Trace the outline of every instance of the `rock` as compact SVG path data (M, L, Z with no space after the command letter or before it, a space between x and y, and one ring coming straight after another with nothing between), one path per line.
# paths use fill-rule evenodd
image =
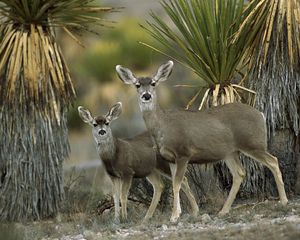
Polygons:
M102 237L102 233L100 232L99 232L95 235L98 237Z
M202 223L206 224L212 221L211 217L207 214L203 214L201 217L201 219Z
M95 234L94 232L89 230L85 230L83 233L84 237L88 238L92 238Z
M168 228L169 227L165 224L164 225L163 223L162 228L165 232Z
M255 214L253 218L256 220L261 220L263 216L262 214Z
M77 235L73 237L72 236L72 240L86 240L82 234L78 234L80 235Z

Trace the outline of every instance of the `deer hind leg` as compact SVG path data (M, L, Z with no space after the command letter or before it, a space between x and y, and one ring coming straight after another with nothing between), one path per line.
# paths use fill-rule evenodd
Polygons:
M128 177L124 179L122 179L121 184L121 206L122 216L122 220L127 220L127 205L129 189L130 189L132 181L132 177Z
M152 174L147 177L147 179L151 184L153 187L153 195L151 203L145 217L143 221L145 222L149 220L152 217L155 210L159 202L164 186L161 176L158 172L154 171Z
M230 171L232 175L232 186L227 199L222 209L219 213L219 215L224 215L228 213L230 209L232 204L234 201L239 190L241 184L245 175L245 171L243 167L239 158L239 154L240 153L236 152L224 159L226 164Z
M121 186L120 179L111 177L113 178L110 179L112 180L113 190L114 207L115 209L115 222L118 223L120 222L120 194Z
M188 181L186 177L184 177L182 183L182 189L183 191L186 195L190 203L191 207L191 211L192 215L196 217L197 216L199 212L199 208L194 196L192 192L188 183Z
M282 205L286 205L288 201L285 190L281 172L279 168L278 162L277 158L266 151L257 151L253 152L250 152L252 153L247 155L249 155L256 160L260 162L266 166L268 168L269 168L273 175L274 176L278 191L280 199L280 201Z
M187 169L188 159L184 158L182 158L174 164L170 164L172 175L173 195L174 195L173 206L172 215L170 221L172 222L176 222L180 216L181 212L180 199L179 193L181 188L182 181L183 181L186 170Z

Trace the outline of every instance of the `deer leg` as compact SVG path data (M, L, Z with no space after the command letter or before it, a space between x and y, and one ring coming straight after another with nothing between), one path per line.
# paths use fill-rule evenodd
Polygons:
M183 158L182 158L178 160L180 161L176 161L176 164L170 164L171 171L172 173L173 193L174 196L173 205L172 215L170 221L172 222L176 222L180 216L181 212L180 200L179 191L180 193L181 184L183 180L187 168L188 160L189 159Z
M280 199L280 201L282 205L286 205L288 201L285 190L281 172L279 168L278 161L278 159L277 158L266 151L257 151L255 152L251 152L250 156L263 164L268 168L269 168L273 175L274 176L278 191Z
M186 177L184 177L182 183L182 189L183 191L186 195L190 203L191 207L191 211L192 215L196 217L197 216L199 212L199 208L194 196L192 192L188 183L188 181Z
M158 172L154 171L152 174L147 177L147 180L152 184L153 188L153 195L151 203L149 208L143 221L144 222L148 221L153 215L154 212L159 202L164 186L161 176Z
M240 153L236 152L224 159L224 160L232 175L232 186L227 199L222 209L219 213L219 215L224 215L228 213L230 209L232 204L234 201L239 190L241 184L245 175L245 171L243 167L239 158L239 154Z
M120 196L120 179L111 177L113 188L113 197L114 201L115 215L115 222L118 223L120 222L120 202L119 204Z
M182 190L186 195L188 199L191 206L191 213L194 215L192 216L197 216L198 212L199 212L199 208L194 196L190 188L188 181L186 177L184 177L182 183ZM172 181L172 176L163 172L160 172L163 176Z
M132 181L132 177L128 177L124 179L122 179L121 186L121 202L122 220L127 220L127 205L129 189L130 189Z

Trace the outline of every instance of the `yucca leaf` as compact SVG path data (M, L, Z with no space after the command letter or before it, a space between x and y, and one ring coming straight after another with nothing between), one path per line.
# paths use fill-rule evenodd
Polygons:
M238 32L240 26L245 18L246 19L256 5L253 4L244 11L244 0L227 0L229 1L217 0L208 1L204 0L163 0L162 6L176 28L171 28L168 23L163 20L157 15L152 13L151 15L153 22L148 22L146 27L147 31L170 51L172 57L190 66L198 76L210 85L221 83L229 83L236 76L243 59L247 57L245 53L255 36L255 33ZM239 33L235 37L235 41L232 41L232 37L237 32ZM245 25L247 30L254 26Z

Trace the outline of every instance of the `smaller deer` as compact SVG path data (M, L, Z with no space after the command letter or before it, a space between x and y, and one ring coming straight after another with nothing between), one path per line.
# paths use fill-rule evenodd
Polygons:
M169 164L159 155L154 151L149 133L145 132L131 139L126 139L114 138L110 125L112 121L118 118L122 110L122 104L119 102L113 106L106 115L102 116L93 117L89 110L85 109L81 106L78 107L78 111L80 116L84 122L89 124L92 128L92 133L97 146L97 150L103 162L107 172L111 179L113 184L113 194L115 210L115 219L118 223L120 220L120 213L119 200L121 200L121 205L122 219L127 220L127 200L129 191L133 178L142 178L146 177L148 181L152 184L154 191L152 201L144 219L146 221L151 218L158 204L164 185L161 176L162 174L171 180L171 174ZM183 190L187 196L191 205L191 209L194 214L198 214L198 207L196 202L190 189L186 178L183 179Z
M164 159L174 164L172 168L173 192L174 196L173 209L171 221L175 222L180 217L181 211L179 193L184 175L186 171L188 163L211 163L224 160L233 177L233 183L227 199L220 213L222 215L228 213L239 189L245 175L245 171L239 158L239 153L241 152L260 162L270 169L275 179L281 203L285 206L288 201L286 195L282 178L281 172L278 165L278 160L267 151L267 136L265 119L262 113L247 105L238 103L227 104L204 111L165 110L160 108L157 98L156 88L161 82L166 81L172 70L173 66L173 62L169 61L158 69L157 73L152 77L135 77L133 73L128 69L121 66L116 66L116 70L121 80L126 84L130 84L136 87L138 95L138 100L147 128L151 135L155 145Z

